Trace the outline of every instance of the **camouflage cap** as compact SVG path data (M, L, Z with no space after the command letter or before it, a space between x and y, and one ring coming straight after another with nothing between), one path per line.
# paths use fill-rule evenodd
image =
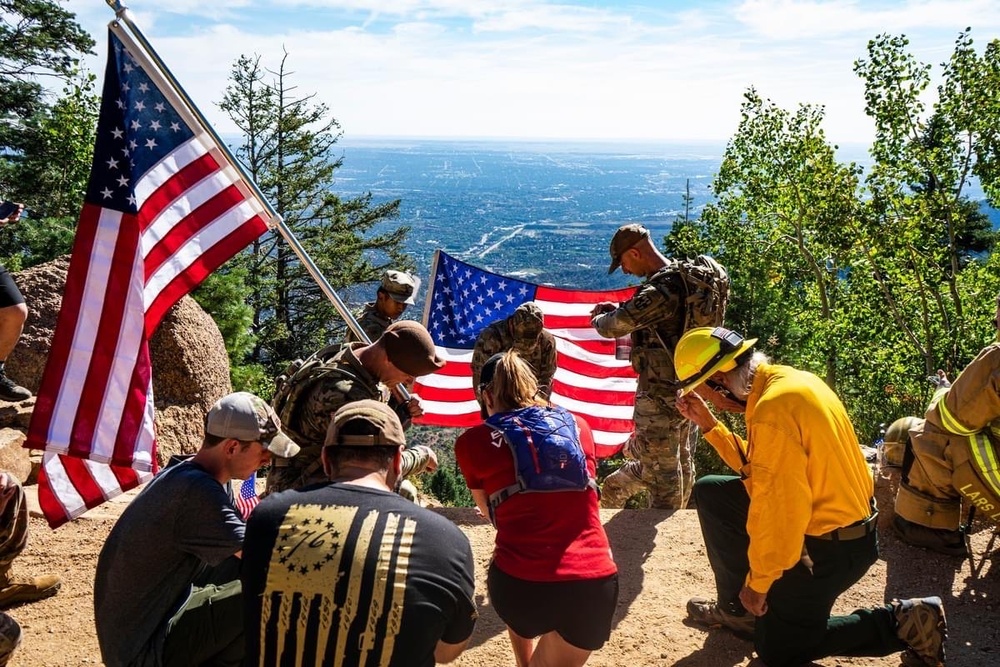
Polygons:
M236 392L223 397L212 406L205 420L206 433L214 436L233 439L245 442L259 441L269 451L284 458L295 456L299 451L299 446L281 431L281 423L273 409L262 399L248 392Z
M510 318L511 332L515 339L520 340L536 340L543 330L543 324L544 320L542 311L534 302L529 301L519 305Z
M426 328L419 323L411 320L401 320L390 325L379 339L390 362L403 372L414 377L420 377L434 372L445 365L445 361L437 356L435 346Z
M409 274L405 272L396 270L389 270L384 273L381 283L381 288L395 301L409 305L413 305L417 289L417 281Z
M406 444L403 428L398 416L389 406L376 400L365 399L344 404L335 412L324 441L324 446L389 446L398 447ZM377 433L373 435L352 435L339 433L344 425L353 421L363 421L375 427Z
M650 237L649 231L643 226L639 224L633 223L624 225L618 228L611 241L609 250L611 259L611 263L608 272L609 275L619 268L621 261L621 255L642 240Z

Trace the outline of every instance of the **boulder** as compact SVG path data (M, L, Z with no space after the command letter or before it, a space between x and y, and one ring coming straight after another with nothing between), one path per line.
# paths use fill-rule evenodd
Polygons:
M167 314L150 341L157 428L158 458L162 465L172 454L193 454L200 446L203 434L205 414L218 399L232 391L229 362L222 335L214 321L192 297L183 297Z
M191 297L184 297L168 312L150 341L159 461L163 464L170 455L195 452L201 442L204 415L215 400L231 391L228 358L221 333L211 317ZM68 256L16 273L14 277L28 304L29 317L18 345L7 363L7 373L17 382L35 392L40 384L58 316L69 263ZM0 425L26 430L33 399L16 406L0 403Z
M29 451L22 447L26 435L20 430L5 427L0 429L0 470L6 471L17 477L22 484L27 483L32 472L32 465Z

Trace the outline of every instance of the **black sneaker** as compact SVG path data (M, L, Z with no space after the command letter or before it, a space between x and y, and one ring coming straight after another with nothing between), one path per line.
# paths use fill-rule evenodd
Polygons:
M17 384L7 377L5 372L0 369L0 400L11 402L20 402L28 399L32 397L32 392L25 388Z

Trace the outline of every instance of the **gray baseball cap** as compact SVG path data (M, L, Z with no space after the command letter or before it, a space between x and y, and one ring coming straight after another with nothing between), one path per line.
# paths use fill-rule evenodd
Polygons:
M268 450L278 456L288 458L296 455L301 448L281 430L280 420L272 408L262 399L248 392L236 392L223 397L212 406L206 418L205 427L208 434L224 438L230 438L246 442L259 441Z

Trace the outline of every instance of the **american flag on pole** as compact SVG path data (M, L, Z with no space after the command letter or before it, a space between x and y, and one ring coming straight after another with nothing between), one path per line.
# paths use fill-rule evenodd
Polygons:
M242 482L234 500L235 506L245 521L248 518L252 511L259 503L259 497L256 490L256 472L251 477Z
M617 452L633 431L633 411L636 377L629 363L615 359L615 340L602 338L590 325L590 312L595 304L604 301L621 302L633 296L634 288L600 291L566 289L539 285L490 272L463 262L439 251L435 255L424 318L439 355L448 362L439 372L418 379L414 386L426 414L417 423L437 426L466 427L481 423L479 408L472 386L471 362L474 345L481 330L494 321L508 317L522 302L533 301L543 310L545 328L554 335L557 345L557 370L554 377L551 401L584 418L592 427L598 457L607 457Z
M109 49L91 175L78 225L62 306L25 446L46 451L39 481L39 502L50 525L55 527L148 479L156 470L152 377L147 341L168 309L214 270L267 230L267 211L176 88L117 21L109 25Z

